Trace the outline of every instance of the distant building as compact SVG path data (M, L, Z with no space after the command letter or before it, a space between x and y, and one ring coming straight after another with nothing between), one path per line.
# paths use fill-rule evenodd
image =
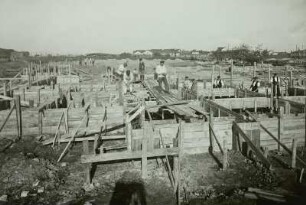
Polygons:
M141 57L152 57L153 56L153 52L152 52L149 50L135 50L133 53L134 56Z
M15 61L21 59L25 57L28 57L29 56L29 52L19 52L15 51L11 53L10 56L10 61Z
M306 58L306 49L302 50L299 50L291 52L290 56L293 58L297 58L301 59L302 58Z

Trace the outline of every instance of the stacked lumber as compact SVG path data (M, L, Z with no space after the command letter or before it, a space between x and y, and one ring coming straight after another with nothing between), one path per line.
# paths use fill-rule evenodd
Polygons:
M145 86L156 99L159 103L163 104L168 103L173 103L179 101L173 94L164 92L158 85L156 81L150 80L148 80L144 82ZM172 110L177 114L181 116L189 118L192 117L199 117L195 114L195 110L191 109L188 105L172 105L167 107Z

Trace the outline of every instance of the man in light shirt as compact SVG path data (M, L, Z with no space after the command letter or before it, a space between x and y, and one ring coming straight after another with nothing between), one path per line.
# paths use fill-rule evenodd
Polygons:
M275 75L271 78L271 82L273 86L273 96L275 96L279 97L280 95L280 79L276 73L273 74Z
M117 72L117 73L122 81L123 78L123 75L126 70L128 65L127 62L124 62L124 64L121 64L118 69Z
M169 93L169 87L167 79L167 69L164 64L164 62L162 59L160 62L160 65L157 66L155 71L157 75L157 80L159 84L159 87L162 88L162 83L164 84L165 90L165 91Z
M125 94L129 92L131 92L129 93L133 92L133 76L130 70L126 70L124 73L123 78L123 93Z

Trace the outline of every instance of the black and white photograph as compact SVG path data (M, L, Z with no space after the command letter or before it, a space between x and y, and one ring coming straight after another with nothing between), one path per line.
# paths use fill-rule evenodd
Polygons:
M0 205L232 205L301 205L306 204L306 0L0 0Z

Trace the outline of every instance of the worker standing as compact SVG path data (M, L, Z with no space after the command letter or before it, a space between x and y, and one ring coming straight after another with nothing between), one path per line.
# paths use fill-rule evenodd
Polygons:
M272 87L273 91L273 96L275 96L279 97L280 95L280 79L276 73L274 73L273 77L271 79L272 86L273 88Z
M139 77L138 72L136 68L134 68L133 73L133 77L134 81L137 81L138 79L138 75Z
M125 94L129 92L133 92L133 76L130 71L131 70L127 70L124 72L123 79L123 94Z
M213 87L216 88L222 88L224 86L224 82L222 80L220 76L217 76L217 78L214 83Z
M258 92L258 91L260 84L260 83L257 76L253 78L250 88L250 90L254 92Z
M183 90L182 94L183 94L182 98L185 100L188 100L189 93L191 93L192 83L188 76L185 76L185 79L183 83Z
M164 84L165 90L168 94L169 92L169 87L167 79L167 69L165 65L164 64L164 60L161 60L159 65L156 68L157 80L160 88L162 88L162 83Z
M124 63L120 65L117 71L117 73L120 79L122 80L123 78L124 73L127 69L128 64L126 63L128 62L124 62Z
M144 81L145 67L145 65L141 57L139 60L139 69L140 81Z

